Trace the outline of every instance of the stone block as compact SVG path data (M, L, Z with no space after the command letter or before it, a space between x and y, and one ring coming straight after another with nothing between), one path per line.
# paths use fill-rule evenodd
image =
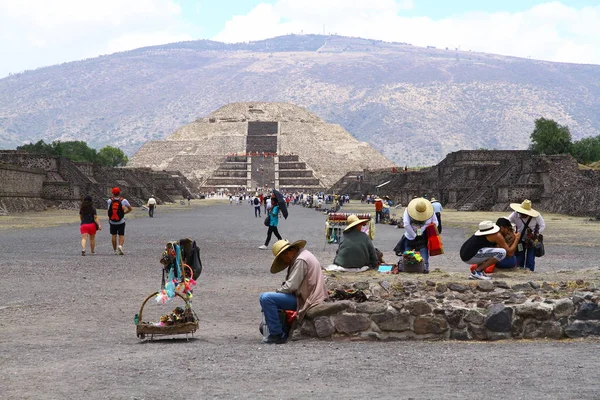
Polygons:
M432 308L430 304L424 300L418 299L420 300L416 300L405 302L405 308L411 315L418 316L426 314L430 314L432 312Z
M505 307L504 304L493 304L489 309L484 323L485 327L491 331L496 332L510 332L513 313L513 309L509 307Z
M366 302L362 303L357 303L355 306L355 310L357 313L374 314L383 313L389 308L388 304L381 302Z
M510 286L504 281L493 281L493 285L496 287L504 289L510 289Z
M552 314L553 310L553 306L549 304L543 303L525 303L518 305L514 306L515 314L525 318L534 318L538 320L546 320L550 318Z
M579 320L600 320L600 307L598 304L591 302L583 302L579 307L578 311L574 317Z
M426 334L440 334L448 330L448 324L445 319L439 317L424 315L416 318L413 324L413 331L417 334L421 335Z
M565 335L571 338L579 338L591 336L600 336L600 321L586 321L576 320L566 327L564 331Z
M314 329L317 337L322 338L328 337L332 336L335 332L335 328L331 320L331 317L321 316L314 319Z
M487 334L487 339L492 341L501 340L511 339L512 337L511 332L500 332L488 331Z
M477 282L477 289L483 292L490 292L495 290L495 287L493 282L491 281L481 280Z
M466 292L469 288L469 287L464 285L453 282L448 284L448 288L449 290L457 292L462 293Z
M438 283L435 288L437 292L442 293L446 292L448 289L447 285L442 283Z
M473 340L486 340L488 336L487 335L487 331L485 327L472 324L468 324L467 327L468 332L470 336Z
M529 291L533 290L533 289L529 283L519 283L512 286L511 289L517 291Z
M407 312L396 312L392 313L388 312L383 314L376 314L372 315L372 319L382 331L403 331L411 329L411 315Z
M451 309L445 310L445 317L450 326L454 327L458 327L467 311L466 309L460 308L453 308ZM464 327L464 323L463 326L461 327Z
M572 301L569 299L560 299L555 302L554 307L554 316L558 319L565 317L566 317L572 314L574 310L574 306Z
M470 340L471 338L467 329L452 329L450 332L450 339L455 340L459 340L463 341Z
M347 313L344 313L333 316L333 320L336 331L341 333L348 334L354 333L366 330L370 327L371 321L369 317L363 314Z
M472 309L471 309L466 312L466 314L464 317L465 321L476 325L480 325L484 323L485 317L483 314L476 310Z
M348 300L341 300L343 301L329 302L325 302L318 305L314 307L309 309L306 314L307 318L313 319L319 316L333 315L345 310L354 308L354 303Z

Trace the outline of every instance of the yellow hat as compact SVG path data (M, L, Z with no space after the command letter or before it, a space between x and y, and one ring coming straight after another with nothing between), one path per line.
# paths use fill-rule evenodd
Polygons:
M512 203L510 204L510 208L518 212L532 217L535 218L539 216L539 212L533 209L532 207L532 203L531 201L526 199L521 204L517 203Z
M279 240L273 244L272 248L272 252L275 257L270 269L270 272L274 274L280 272L289 266L285 264L278 257L286 250L291 247L294 247L298 249L301 249L305 247L307 242L304 240L299 240L291 244L288 240Z
M354 214L347 217L347 225L343 232L345 232L357 225L368 221L368 219L360 219Z
M417 221L425 221L432 217L434 213L432 205L430 201L424 198L416 198L411 200L407 207L409 216L413 219Z

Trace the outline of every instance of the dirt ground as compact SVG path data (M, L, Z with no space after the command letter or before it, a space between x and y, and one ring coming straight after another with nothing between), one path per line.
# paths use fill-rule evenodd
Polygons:
M280 345L262 345L257 327L260 318L259 293L275 289L285 276L269 274L272 252L257 249L265 240L266 230L250 205L231 206L223 201L195 200L191 205L158 207L152 220L139 208L127 220L125 256L113 256L108 231L98 233L97 256L80 256L77 211L50 211L0 217L0 386L0 399L94 399L331 398L497 399L600 399L600 384L598 380L600 340L465 342L369 342L306 340ZM204 270L194 294L193 307L200 319L200 327L191 341L182 336L145 342L136 338L133 318L145 297L160 287L161 267L158 261L166 241L184 237L196 238L201 248ZM537 273L504 273L503 280L526 281L569 281L581 278L600 283L600 223L557 215L544 215L548 226L546 234L546 257L538 259ZM457 256L460 245L482 219L497 219L498 213L461 213L444 211L444 243L446 254L431 259L431 268L439 271L409 278L467 280L467 268ZM309 248L325 266L333 260L336 246L324 244L324 214L297 206L290 209L290 219L280 222L280 232L287 239L307 239ZM395 261L392 250L403 230L378 224L374 242L384 253L386 261ZM162 307L152 301L146 306L144 319L166 313L179 304L176 300ZM366 206L351 205L351 211L364 210Z

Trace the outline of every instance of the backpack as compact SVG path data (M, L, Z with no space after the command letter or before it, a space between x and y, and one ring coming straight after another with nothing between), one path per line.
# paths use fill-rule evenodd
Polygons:
M258 198L254 198L254 204L255 206L260 204L260 202Z
M124 211L122 204L122 198L118 197L120 198L111 198L111 203L109 208L108 209L108 214L109 220L114 222L118 222L123 219L125 214Z

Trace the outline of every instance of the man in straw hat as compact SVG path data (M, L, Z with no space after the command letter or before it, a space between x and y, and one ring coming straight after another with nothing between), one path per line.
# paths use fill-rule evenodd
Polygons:
M505 242L505 237L508 233L508 228L512 229L510 222L501 227L491 221L483 221L479 223L479 229L461 246L460 253L461 260L469 265L474 264L476 265L475 269L471 272L470 279L488 280L492 279L483 271L488 267L503 260L507 255L512 256L515 251L520 235L519 233L515 233L515 240L510 246Z
M378 265L378 258L372 241L368 235L361 230L369 221L368 219L360 219L354 214L347 217L347 223L342 240L338 248L333 264L346 268L360 268L367 266L370 268L376 268Z
M509 207L515 211L509 215L508 219L516 225L516 231L521 234L520 241L518 245L516 254L518 267L527 268L533 272L535 268L535 256L533 246L534 241L540 239L540 235L545 229L546 225L540 213L532 208L532 202L526 199L521 204L517 203L511 203Z
M269 271L274 274L287 269L286 280L276 292L265 292L260 295L260 302L269 331L269 335L263 339L263 343L272 344L286 343L287 335L284 331L278 315L278 309L289 310L298 310L298 322L301 322L307 310L321 303L328 297L328 293L319 262L311 252L305 249L306 241L301 240L291 243L286 240L279 240L272 246L272 252L275 258Z
M404 251L411 250L418 251L422 256L424 264L424 273L429 273L429 263L428 240L425 232L427 227L432 224L438 226L438 220L434 213L432 205L430 201L424 198L417 197L411 200L404 212L403 220L405 231L404 235L406 238Z

